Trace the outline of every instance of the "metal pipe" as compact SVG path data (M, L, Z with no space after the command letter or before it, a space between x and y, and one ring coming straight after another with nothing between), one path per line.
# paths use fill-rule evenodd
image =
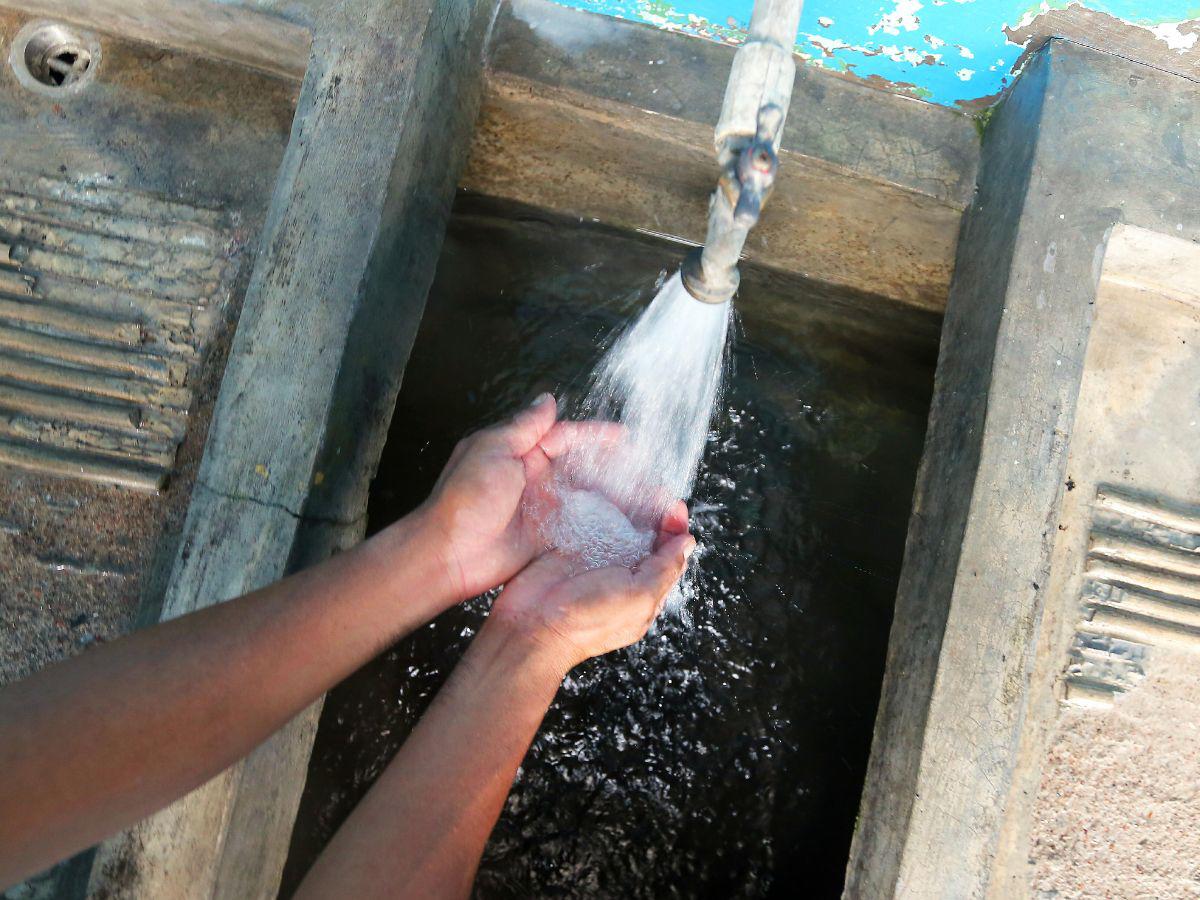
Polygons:
M756 223L773 186L777 168L777 157L795 76L794 47L803 0L756 0L746 41L735 54L715 135L715 150L722 172L711 200L705 245L689 254L682 267L682 283L693 296L705 302L724 303L734 297L740 280L737 264L748 233Z

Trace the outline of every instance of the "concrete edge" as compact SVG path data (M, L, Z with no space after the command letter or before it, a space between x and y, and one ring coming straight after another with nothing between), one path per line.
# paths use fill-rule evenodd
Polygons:
M719 116L727 74L736 48L638 23L560 6L548 0L504 0L488 50L491 69L654 113L697 122L711 129ZM974 190L981 144L974 119L958 111L894 94L809 66L799 66L784 137L783 149L824 161L855 176L895 185L963 209L969 204Z

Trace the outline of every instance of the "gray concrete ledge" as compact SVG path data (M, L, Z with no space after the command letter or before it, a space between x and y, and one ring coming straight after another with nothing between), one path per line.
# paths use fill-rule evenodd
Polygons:
M558 6L550 0L512 0L501 7L490 48L489 65L494 70L650 112L698 123L711 130L719 116L728 72L736 47L671 33L650 26ZM784 134L784 149L822 161L856 177L877 180L926 195L961 209L971 201L979 155L979 140L972 118L952 109L907 98L810 66L800 65Z
M1028 835L1049 737L1055 726L1066 659L1063 647L1038 651L1052 630L1044 624L1075 615L1074 598L1056 589L1064 565L1082 565L1075 555L1055 556L1076 533L1063 505L1085 478L1067 467L1083 445L1075 430L1101 271L1111 229L1120 222L1193 243L1200 239L1200 85L1158 70L1062 41L1053 41L1037 54L998 109L985 137L978 192L965 220L946 316L929 431L915 498L870 766L847 880L846 897L1031 897ZM1165 439L1178 416L1155 422ZM1127 469L1136 469L1132 445Z
M433 273L478 105L484 36L493 10L476 0L446 0L435 5L385 2L326 7L313 24L313 52L230 355L161 615L166 619L240 595L362 538L367 486L386 435L400 380ZM231 769L102 847L93 866L89 894L106 897L269 898L276 894L319 712L316 703Z

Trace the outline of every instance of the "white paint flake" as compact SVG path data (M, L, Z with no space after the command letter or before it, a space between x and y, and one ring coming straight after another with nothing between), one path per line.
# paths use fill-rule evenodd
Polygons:
M963 82L969 81L975 73L974 70L967 68L962 68L955 72L955 75Z
M890 35L899 35L902 31L914 31L918 29L920 23L917 12L924 7L919 0L894 0L894 8L892 12L884 14L878 22L868 28L869 34L874 35L881 31Z
M1048 2L1042 2L1038 8L1028 10L1012 30L1020 30L1026 28L1031 25L1038 16L1047 12L1051 9ZM1007 31L1009 28L1006 24L1003 30Z
M967 59L974 59L974 53L970 49L963 45L955 45L958 50L961 57Z
M1198 35L1195 31L1184 34L1179 26L1186 23L1178 23L1162 23L1149 29L1155 36L1167 44L1168 49L1182 53L1194 48L1198 39Z
M833 19L827 16L819 17L817 21L819 26L824 28L828 28L834 25L835 23Z
M855 50L861 49L853 46L844 40L837 38L827 38L821 35L811 34L807 34L806 36L810 43L819 48L826 57L832 57L835 51L846 49Z
M887 45L879 48L879 52L895 62L903 62L913 66L926 64L940 60L940 56L922 51L910 46L900 47L896 45Z

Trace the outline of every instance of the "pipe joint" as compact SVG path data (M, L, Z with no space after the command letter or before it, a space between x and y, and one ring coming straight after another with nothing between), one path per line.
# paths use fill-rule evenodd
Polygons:
M756 0L746 41L735 55L714 137L717 159L722 172L708 205L708 232L702 247L684 259L682 273L684 286L695 299L716 304L732 299L739 286L738 264L745 243L773 189L779 166L779 148L796 73L796 61L793 57L802 0Z
M759 111L757 132L738 139L739 153L728 155L717 189L710 202L708 235L704 246L689 254L681 269L683 284L692 296L704 302L721 303L734 297L740 282L738 264L743 246L750 230L756 224L773 187L778 167L775 142L784 112L775 104L768 104Z
M778 154L795 75L794 46L802 4L800 0L755 0L747 41L735 55L714 137L721 174L710 202L707 234L704 246L687 257L681 271L684 286L697 299L712 303L723 303L733 298L740 280L737 267L749 230L757 223L774 184L778 167Z
M703 248L697 247L688 253L681 266L681 278L683 286L693 298L702 302L717 305L727 302L736 294L740 283L740 273L736 266L722 270L713 277L706 277L704 269Z

